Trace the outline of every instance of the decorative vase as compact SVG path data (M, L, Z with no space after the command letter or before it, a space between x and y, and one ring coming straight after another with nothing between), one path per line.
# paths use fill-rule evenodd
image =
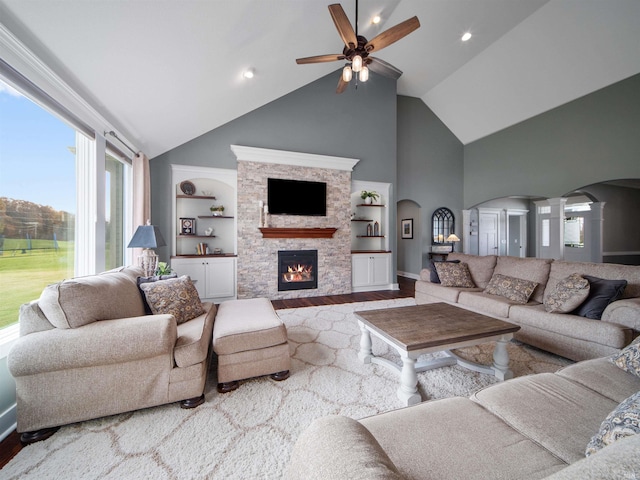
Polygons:
M370 197L366 197L365 200L365 204L369 205L372 204L372 198Z

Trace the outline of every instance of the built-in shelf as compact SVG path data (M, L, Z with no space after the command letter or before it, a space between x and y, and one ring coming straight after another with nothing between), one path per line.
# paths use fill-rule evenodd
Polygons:
M230 219L234 218L233 216L215 215L200 215L196 218L204 219L219 218L223 218Z
M216 236L214 235L177 235L177 238L216 238Z
M353 219L350 221L355 222L372 222L375 220L371 219Z
M357 207L385 207L385 205L379 204L358 204Z
M385 238L385 236L381 235L357 235L358 238Z
M191 254L179 255L175 255L171 257L172 259L177 258L199 258L208 257L206 258L214 257L218 258L219 257L237 257L237 255L236 254L228 253L223 253L221 254L211 254L203 255Z
M351 253L354 254L363 254L382 253L391 253L391 251L385 250L352 250Z
M176 198L177 198L183 199L181 198L192 199L203 199L216 200L216 197L214 196L191 195L178 194L177 193Z
M338 228L275 228L263 227L258 229L262 232L263 238L332 238L337 229Z

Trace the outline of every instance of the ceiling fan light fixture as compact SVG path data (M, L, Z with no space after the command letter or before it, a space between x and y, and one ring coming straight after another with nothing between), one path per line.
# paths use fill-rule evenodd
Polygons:
M364 66L363 66L361 70L358 75L359 75L359 80L362 82L366 82L369 78L369 71L368 67Z
M349 82L351 81L352 77L352 70L350 66L348 65L347 65L343 68L342 77L343 81L348 83Z
M462 35L461 40L464 42L468 41L472 36L473 35L469 32L466 32Z
M363 67L363 60L361 56L359 55L355 55L352 60L352 70L357 73L361 71Z
M250 68L250 69L245 70L242 75L244 79L251 79L254 77L255 73L254 69Z
M380 23L381 19L381 16L379 15L374 15L371 21L372 24L376 24Z

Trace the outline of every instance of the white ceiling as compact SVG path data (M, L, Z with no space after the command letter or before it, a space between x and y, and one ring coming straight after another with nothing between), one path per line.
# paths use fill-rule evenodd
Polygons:
M342 44L328 12L326 0L0 0L0 21L141 150L152 158L303 86L343 66L339 62L297 66L295 58L341 52ZM640 0L362 0L359 9L359 33L370 39L381 31L417 14L421 28L375 55L404 71L398 82L398 94L421 98L465 144L640 72ZM342 0L342 5L353 24L355 13L355 0ZM373 13L383 14L383 24L374 27L367 22ZM255 68L256 76L251 82L240 77L246 67ZM460 35L469 29L474 35L468 43L460 42Z

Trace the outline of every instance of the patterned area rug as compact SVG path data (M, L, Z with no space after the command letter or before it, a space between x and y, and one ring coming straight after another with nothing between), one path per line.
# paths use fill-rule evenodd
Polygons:
M203 479L280 479L287 464L291 449L301 431L314 419L329 414L339 414L359 418L402 407L395 394L399 384L399 376L385 367L372 364L364 365L357 358L360 333L353 311L414 305L414 298L283 310L277 311L288 329L292 361L291 377L281 383L266 377L244 381L238 390L223 395L216 392L215 364L206 387L206 403L193 410L182 410L177 403L65 426L49 439L24 448L0 473L2 479ZM458 366L450 366L418 374L420 391L424 399L436 399L454 396L468 396L477 390L497 382L495 377L470 371ZM571 362L527 346L513 343L508 348L514 376L553 371ZM492 364L492 344L487 344L458 351L461 356L480 363ZM380 340L373 338L373 353L399 362L399 356Z

